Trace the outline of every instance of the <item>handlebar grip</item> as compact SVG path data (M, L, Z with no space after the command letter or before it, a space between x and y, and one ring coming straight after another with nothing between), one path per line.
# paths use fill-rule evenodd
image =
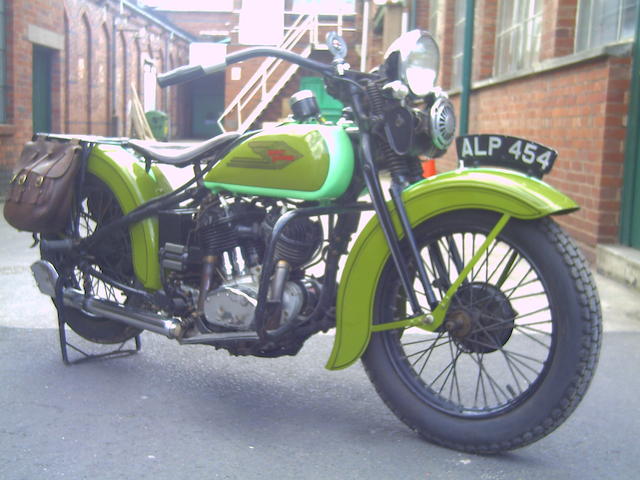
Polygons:
M207 73L201 65L193 65L191 66L187 65L175 69L160 75L157 78L157 82L160 87L164 87L181 83L196 79L205 76Z

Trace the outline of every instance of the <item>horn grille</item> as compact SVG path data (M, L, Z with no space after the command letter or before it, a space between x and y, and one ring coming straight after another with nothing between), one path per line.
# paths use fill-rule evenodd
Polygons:
M435 101L430 110L430 132L434 146L442 150L446 150L453 140L455 135L456 123L455 112L452 104L447 97L438 97Z

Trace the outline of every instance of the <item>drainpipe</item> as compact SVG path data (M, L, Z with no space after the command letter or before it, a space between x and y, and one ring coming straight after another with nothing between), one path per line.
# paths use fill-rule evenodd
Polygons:
M417 1L419 0L412 0L411 3L410 11L409 26L409 30L413 30L417 28Z
M475 0L466 0L465 17L464 47L463 52L462 86L460 110L459 135L466 135L468 131L469 103L471 87L473 46L474 22Z
M363 5L363 22L361 47L360 64L360 71L363 72L366 70L368 50L369 21L370 11L370 0L364 0Z
M632 207L635 199L640 193L640 186L636 179L639 175L637 164L640 158L640 147L637 134L640 127L640 34L640 3L636 8L636 26L633 47L633 56L631 72L630 95L627 117L627 126L625 146L624 177L622 200L621 225L620 242L630 246L632 238Z
M116 78L117 71L116 70L116 56L117 50L116 46L117 38L117 24L118 14L114 11L112 14L112 35L110 48L111 52L110 57L110 75L111 79L110 86L110 93L111 99L110 104L110 116L111 120L110 131L110 136L118 136L119 119L117 115Z
M163 99L163 107L165 112L168 116L168 130L167 134L168 138L172 138L171 126L170 108L169 101L169 89L165 87L162 91ZM169 51L171 43L170 42L173 38L173 33L170 33L168 36L165 31L165 40L164 57L163 62L165 71L168 71L170 69L169 60L170 56Z

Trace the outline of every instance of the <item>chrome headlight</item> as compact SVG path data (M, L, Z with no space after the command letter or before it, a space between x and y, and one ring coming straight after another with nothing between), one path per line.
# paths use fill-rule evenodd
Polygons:
M385 62L387 69L392 71L394 76L405 83L414 95L421 97L426 95L433 89L439 72L440 56L438 45L428 31L414 30L402 35L391 44L385 54Z

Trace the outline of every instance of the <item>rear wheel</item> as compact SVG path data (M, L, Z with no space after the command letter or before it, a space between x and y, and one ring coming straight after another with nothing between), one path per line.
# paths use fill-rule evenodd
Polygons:
M131 243L128 229L121 229L102 242L92 255L81 265L67 268L63 266L61 273L64 287L81 290L88 296L122 304L132 302L123 291L93 275L91 269L122 284L133 286L135 276L133 272L131 257ZM101 180L88 173L83 186L83 196L77 216L80 237L83 238L124 215L115 196ZM90 315L72 307L64 307L65 322L80 336L92 342L104 344L118 344L138 335L141 330L116 321Z
M453 297L445 321L437 332L428 332L416 328L375 333L363 358L367 373L383 399L399 418L430 441L462 451L492 453L524 446L548 434L562 423L579 403L593 375L599 352L601 333L601 314L596 289L585 260L567 235L551 220L521 221L512 219L488 249ZM416 228L415 233L424 262L439 299L478 249L498 219L497 214L481 211L458 211L432 218ZM377 290L374 316L375 323L386 323L406 317L407 301L393 264L389 263L383 271ZM416 288L419 297L426 304L423 292Z

